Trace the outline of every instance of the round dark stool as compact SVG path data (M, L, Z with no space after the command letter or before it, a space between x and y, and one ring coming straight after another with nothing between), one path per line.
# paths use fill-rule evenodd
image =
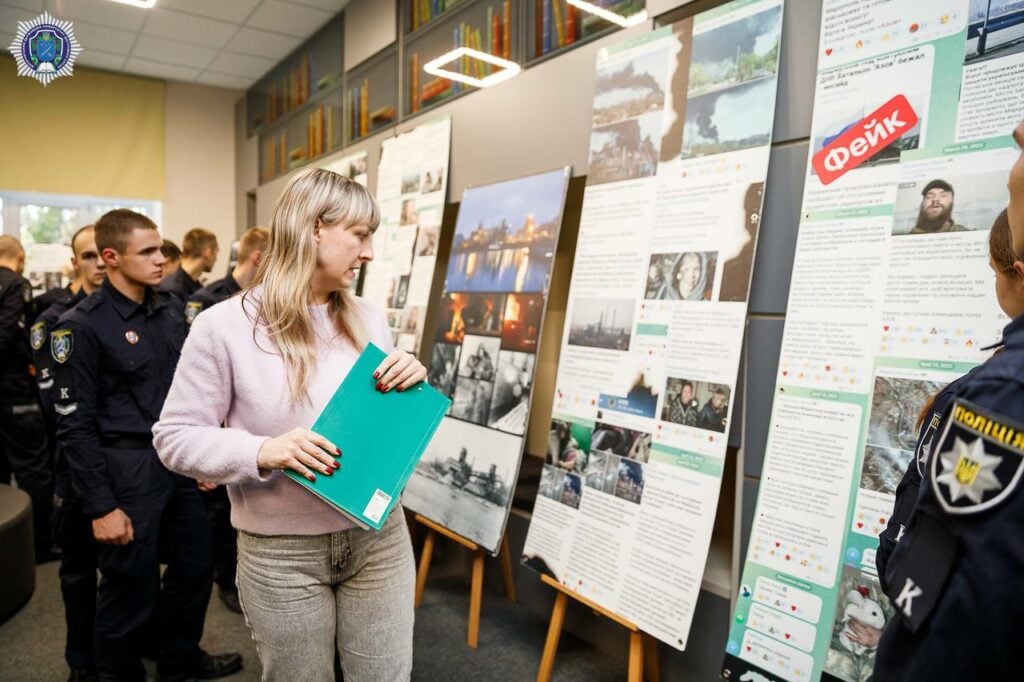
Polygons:
M32 595L35 585L35 572L31 500L28 494L16 488L0 483L0 545L3 549L0 553L0 583L3 587L0 591L0 623L5 621L22 607Z

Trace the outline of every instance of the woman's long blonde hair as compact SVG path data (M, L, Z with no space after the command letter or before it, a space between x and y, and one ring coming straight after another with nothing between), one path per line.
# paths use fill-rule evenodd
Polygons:
M300 401L308 398L306 390L309 378L316 367L315 334L310 308L314 303L311 285L317 266L316 228L341 222L346 225L368 225L371 231L376 230L380 219L379 207L370 192L360 184L329 170L314 168L298 172L290 179L275 205L270 225L270 237L253 283L243 296L243 308L249 301L251 288L262 285L260 295L251 298L256 310L250 319L263 326L283 358L293 399ZM363 328L351 292L337 290L329 295L328 312L338 333L346 337L361 351L365 344Z

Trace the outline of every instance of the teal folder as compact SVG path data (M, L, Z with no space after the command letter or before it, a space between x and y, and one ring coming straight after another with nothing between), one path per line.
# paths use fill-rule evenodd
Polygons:
M368 345L311 428L338 446L342 453L339 469L329 477L314 471L317 480L312 482L288 469L285 473L362 527L380 530L398 499L415 467L449 407L451 401L424 381L405 391L378 392L373 373L387 354L372 344Z

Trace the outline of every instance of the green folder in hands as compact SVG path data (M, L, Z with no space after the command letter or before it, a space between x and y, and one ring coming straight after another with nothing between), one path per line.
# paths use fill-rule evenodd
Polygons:
M314 493L363 528L381 529L450 405L450 400L423 381L407 391L378 392L373 374L386 355L380 348L368 343L365 349L311 428L335 444L341 451L340 468L329 477L314 471L317 480L312 482L292 470L284 471L288 476Z

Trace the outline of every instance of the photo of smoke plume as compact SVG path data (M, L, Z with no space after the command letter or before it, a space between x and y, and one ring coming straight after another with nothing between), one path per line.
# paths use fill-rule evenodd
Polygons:
M594 102L593 126L602 126L663 109L668 71L668 50L663 49L638 55L626 61L617 60L598 66Z
M652 176L657 170L661 138L662 112L658 111L592 130L590 141L590 160L587 184L594 185Z
M781 28L782 7L778 6L693 36L687 98L687 106L681 155L684 159L721 153L768 144L771 133L771 117L763 115L774 108Z
M628 350L632 331L635 301L628 299L576 299L573 305L568 342L571 345L595 347L613 350Z

